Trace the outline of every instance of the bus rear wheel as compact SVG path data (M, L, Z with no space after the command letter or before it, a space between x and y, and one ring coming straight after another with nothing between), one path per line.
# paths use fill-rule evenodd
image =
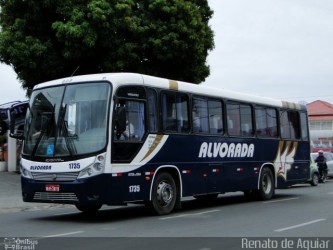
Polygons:
M159 174L158 173L155 179L153 184L152 193L151 206L156 213L156 214L161 215L165 215L171 213L175 207L176 202L177 198L177 189L175 181L171 174L170 174L166 172L163 172Z
M317 173L313 173L312 177L310 182L311 186L317 186L319 182L319 175Z
M257 190L257 192L259 199L264 200L268 200L272 198L275 192L275 188L274 179L272 172L269 168L268 169L267 167L262 170L259 182L259 190Z
M85 213L95 213L103 206L101 205L89 205L75 204L76 208L82 212Z

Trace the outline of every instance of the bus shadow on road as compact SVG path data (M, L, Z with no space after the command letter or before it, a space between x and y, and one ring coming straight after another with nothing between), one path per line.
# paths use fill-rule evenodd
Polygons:
M83 213L76 210L72 210L65 213L50 215L52 216L39 217L38 220L47 221L52 221L52 223L60 222L93 223L106 223L140 219L148 217L157 217L150 209L143 205L137 204L130 204L127 206L103 206L102 209L95 213L89 214ZM229 193L225 195L220 195L215 199L209 200L190 198L183 200L181 209L176 209L171 215L177 215L177 213L193 213L197 211L199 212L203 209L209 208L212 209L230 209L230 206L238 206L247 203L251 203L255 204L261 201L245 196L242 192L237 192L233 193ZM276 194L273 199L286 199L295 197L295 195L283 193L285 194Z

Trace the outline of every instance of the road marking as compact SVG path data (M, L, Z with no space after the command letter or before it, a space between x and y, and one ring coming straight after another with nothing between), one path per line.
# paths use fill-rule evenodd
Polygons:
M207 211L198 213L184 214L178 215L167 217L158 218L161 220L172 219L183 217L190 216L204 215L202 214L204 214L216 212L221 211L219 210L211 210Z
M296 225L295 225L288 227L283 228L274 230L276 232L280 232L292 229L301 227L316 223L319 222L327 220L323 218L321 219L319 219L303 223Z
M333 193L333 192L329 192L328 195L332 195Z
M43 238L49 238L58 237L70 235L83 233L85 231L74 231L76 232L71 232L59 234L51 235L43 236Z
M276 200L272 200L263 202L261 203L269 203L282 202L292 200L299 199L299 197L294 197L296 198L289 198Z

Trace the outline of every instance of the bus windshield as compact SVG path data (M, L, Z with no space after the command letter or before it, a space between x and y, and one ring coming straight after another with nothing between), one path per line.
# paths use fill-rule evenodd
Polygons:
M33 157L59 157L74 156L96 152L105 148L107 141L107 125L110 89L110 84L103 82L93 83L75 84L64 86L60 86L52 87L40 90L35 90L32 94L30 101L30 109L27 115L25 130L25 141L23 150L23 154L27 154Z

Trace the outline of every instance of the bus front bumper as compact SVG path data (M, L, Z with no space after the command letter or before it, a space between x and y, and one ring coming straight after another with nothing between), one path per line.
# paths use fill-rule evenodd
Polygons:
M68 182L59 182L37 181L29 178L21 177L22 195L24 202L55 203L66 204L85 204L89 205L100 204L115 204L120 202L117 199L117 195L111 195L111 190L115 189L111 187L117 183L112 182L111 175L101 174L90 178L78 179Z

